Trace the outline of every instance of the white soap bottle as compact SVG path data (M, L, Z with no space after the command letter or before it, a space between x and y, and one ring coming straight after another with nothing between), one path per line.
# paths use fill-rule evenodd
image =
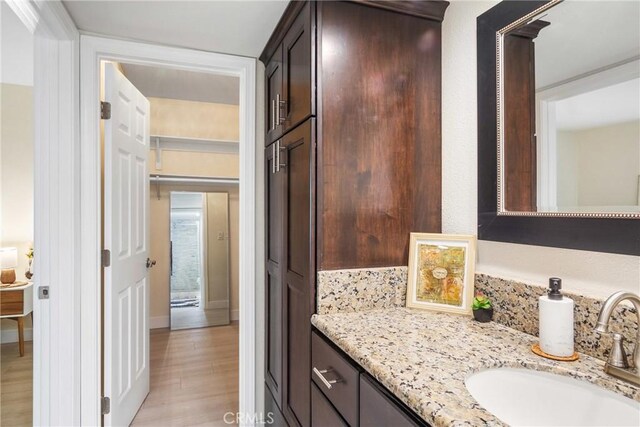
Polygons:
M539 333L540 347L543 352L556 357L571 357L574 353L574 301L566 297L560 292L561 286L561 278L550 278L548 294L539 298Z

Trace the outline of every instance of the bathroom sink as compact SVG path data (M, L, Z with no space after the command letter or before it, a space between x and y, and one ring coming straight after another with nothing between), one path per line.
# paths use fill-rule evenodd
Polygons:
M595 385L568 377L529 369L507 368L496 368L478 372L470 376L465 383L468 390L480 405L505 423L516 426L640 426L640 403Z

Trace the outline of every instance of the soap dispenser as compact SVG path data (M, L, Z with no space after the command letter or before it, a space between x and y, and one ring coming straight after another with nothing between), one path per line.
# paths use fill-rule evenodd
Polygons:
M561 357L571 357L574 353L574 301L561 293L561 278L550 278L548 293L539 298L539 331L540 349L545 353L552 356Z

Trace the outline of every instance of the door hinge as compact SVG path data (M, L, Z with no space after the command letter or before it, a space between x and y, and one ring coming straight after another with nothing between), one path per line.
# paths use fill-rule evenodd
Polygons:
M110 250L106 249L103 249L101 253L101 257L102 267L109 267L111 263L111 255Z
M100 115L101 119L107 120L111 118L111 104L108 102L101 101L100 104Z
M101 411L102 415L106 415L110 413L110 398L108 397L102 397L101 400Z

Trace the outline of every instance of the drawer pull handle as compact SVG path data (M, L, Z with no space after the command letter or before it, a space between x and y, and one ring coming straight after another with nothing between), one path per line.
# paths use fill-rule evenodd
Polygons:
M339 378L332 380L327 380L324 376L323 374L325 374L329 372L332 372L332 370L319 370L315 367L313 367L313 371L320 379L323 383L328 389L332 389L332 385L334 384L342 381L343 380Z

